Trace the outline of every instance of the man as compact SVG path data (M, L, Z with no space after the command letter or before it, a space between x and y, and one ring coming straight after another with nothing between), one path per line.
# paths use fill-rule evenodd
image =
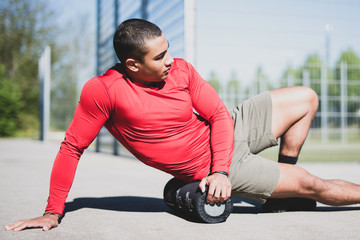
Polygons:
M173 59L168 52L169 45L161 31L156 25L141 19L132 19L121 23L114 36L114 48L121 63L108 70L103 76L95 77L85 84L73 120L66 133L52 170L48 203L44 215L40 217L16 222L4 228L17 231L30 227L40 227L45 231L57 226L59 218L63 212L65 201L71 186L80 156L97 135L102 126L106 127L133 155L146 164L169 173L176 177L188 182L201 180L199 186L202 191L209 185L208 203L227 201L231 194L255 199L263 203L269 198L305 197L330 205L354 204L360 202L360 186L339 180L323 180L292 164L277 163L254 155L264 149L277 144L277 139L281 137L280 160L295 163L298 155L307 135L311 122L317 110L318 102L317 95L309 88L297 87L274 90L249 99L229 113L212 87L204 81L190 64L181 59Z

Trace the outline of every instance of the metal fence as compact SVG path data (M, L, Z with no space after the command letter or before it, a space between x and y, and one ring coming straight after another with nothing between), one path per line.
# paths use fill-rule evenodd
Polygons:
M333 67L329 67L325 65L318 65L314 64L305 66L299 71L287 71L282 78L272 84L265 78L257 77L248 88L242 87L240 83L236 83L236 79L229 82L224 87L220 87L219 95L223 100L228 108L232 108L247 98L264 91L279 87L294 86L306 86L315 90L319 97L319 108L311 127L309 138L313 140L317 140L323 143L329 142L356 143L360 143L360 65L350 65L343 63Z

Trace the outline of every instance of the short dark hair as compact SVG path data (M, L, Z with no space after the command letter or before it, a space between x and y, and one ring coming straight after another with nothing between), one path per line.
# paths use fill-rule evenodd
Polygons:
M160 28L154 24L148 21L141 19L130 19L121 23L118 27L114 35L113 42L114 49L119 60L124 64L127 58L132 58L142 62L144 57L148 52L148 50L145 46L147 40L162 36L162 32Z

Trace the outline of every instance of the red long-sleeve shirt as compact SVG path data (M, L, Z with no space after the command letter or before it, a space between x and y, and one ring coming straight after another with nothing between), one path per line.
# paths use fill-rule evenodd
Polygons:
M78 105L72 122L66 132L65 137L54 163L50 184L50 191L46 210L61 214L74 177L78 161L83 152L95 138L103 125L108 129L111 134L137 158L147 165L157 168L185 181L189 182L203 178L211 171L223 171L228 172L231 161L233 145L233 123L227 110L215 91L208 83L201 78L192 65L181 59L175 59L164 85L158 88L148 87L132 81L123 74L120 65L108 70L104 75L91 79L84 85ZM194 108L201 117L194 113Z

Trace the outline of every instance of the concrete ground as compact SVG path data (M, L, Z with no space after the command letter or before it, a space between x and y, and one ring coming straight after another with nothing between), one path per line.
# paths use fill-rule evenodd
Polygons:
M91 150L87 150L80 161L74 182L66 204L65 215L58 227L48 232L43 232L39 229L30 229L20 232L0 231L0 239L158 239L310 239L360 239L360 205L355 205L344 207L330 207L319 204L315 211L309 212L262 213L258 204L242 199L234 199L235 204L233 212L225 223L217 224L204 224L188 221L176 215L165 206L162 197L163 187L172 176L146 166L135 159L107 154L95 153ZM48 192L50 172L59 145L58 141L43 142L25 139L0 139L0 226L4 226L20 219L40 216L44 211ZM324 178L342 178L353 182L360 183L360 163L309 163L301 165L311 172Z

